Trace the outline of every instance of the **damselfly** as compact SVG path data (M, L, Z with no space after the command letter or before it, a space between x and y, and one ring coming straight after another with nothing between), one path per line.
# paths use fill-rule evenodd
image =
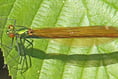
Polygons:
M17 28L19 29L17 30L13 30L16 29L13 25L10 25L9 28L8 35L11 37L15 37L13 36L19 37L24 39L29 38L47 38L47 39L49 38L54 40L55 41L64 43L64 41L68 43L68 45L70 40L71 42L71 38L79 38L75 40L77 40L83 42L81 41L85 42L85 41L89 43L91 43L90 40L90 38L93 39L92 41L97 38L98 39L97 42L98 44L97 45L101 43L102 44L103 42L107 42L113 40L113 38L114 38L118 37L118 31L117 33L118 29L117 28L108 26L93 26L83 27L85 26L81 27L66 27L52 28L48 28L36 29L32 29L24 27ZM85 45L83 44L85 43L81 44L79 45ZM80 44L75 43L78 45ZM84 44L87 45L87 44L88 43Z
M24 27L21 28L17 30L15 28L13 25L9 25L8 28L8 29L7 33L9 37L14 38L15 36L17 37L21 37L19 38L25 37L25 38L29 37L33 38L31 37L44 38L88 38L88 37L90 38L93 37L91 38L96 37L100 37L113 38L117 38L118 36L118 29L114 27L106 26L97 26L81 27L68 27L54 28L50 28L36 29L32 29Z
M26 54L24 47L21 47L24 45L25 41L29 42L28 43L33 45L32 42L29 41L28 38L42 38L46 39L48 38L53 39L57 39L57 38L61 39L66 38L88 38L101 37L110 38L114 38L118 37L118 29L114 27L101 26L97 26L81 27L65 27L55 28L51 28L35 29L28 28L21 26L17 26L15 27L14 25L10 25L8 26L7 35L14 40L16 40L16 45L18 52L20 55L25 57L25 59L28 59L25 56ZM20 46L21 44L22 46Z

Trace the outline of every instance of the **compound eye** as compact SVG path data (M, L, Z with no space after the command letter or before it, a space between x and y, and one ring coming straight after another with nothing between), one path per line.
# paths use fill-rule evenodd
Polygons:
M14 33L10 33L7 35L11 38L14 38L15 36L15 34Z
M9 24L8 29L13 30L14 28L14 26L13 25L10 25Z

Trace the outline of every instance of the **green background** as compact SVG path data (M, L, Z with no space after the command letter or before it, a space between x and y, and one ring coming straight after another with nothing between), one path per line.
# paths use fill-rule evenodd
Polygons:
M86 39L78 39L80 40L72 39L67 40L62 39L60 42L60 40L48 39L33 39L33 49L30 47L26 48L26 55L24 56L19 56L18 53L16 46L16 41L14 41L14 46L12 49L8 47L2 45L2 50L4 54L5 59L5 63L8 64L9 72L13 79L118 79L118 46L118 40L116 39L109 38L109 39L98 38L92 39L88 38ZM90 26L112 26L117 27L118 25L118 1L116 0L0 0L0 16L4 16L7 18L16 20L16 25L23 26L31 28L40 28L61 27L69 27ZM2 27L14 23L13 20L0 20L2 24L0 28L1 28L1 39L2 44L9 46L10 46L11 42L11 38L9 38L6 34L6 27L4 28ZM29 43L25 43L24 46L26 47ZM96 44L99 42L100 40L100 44ZM82 44L80 42L84 41ZM18 62L21 60L21 63ZM23 62L25 63L23 66ZM27 39L30 40L32 39Z

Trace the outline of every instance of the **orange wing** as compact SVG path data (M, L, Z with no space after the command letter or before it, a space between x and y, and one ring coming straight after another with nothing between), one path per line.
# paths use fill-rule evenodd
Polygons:
M88 27L69 27L55 28L48 28L40 29L36 29L32 30L34 29L29 29L28 31L28 35L31 36L41 37L48 38L73 38L88 37L118 37L118 29L114 28L116 27L101 26L90 26Z

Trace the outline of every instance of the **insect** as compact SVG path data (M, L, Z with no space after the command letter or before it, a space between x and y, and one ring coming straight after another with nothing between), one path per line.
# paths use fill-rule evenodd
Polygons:
M26 39L29 38L49 38L56 39L60 38L58 39L67 38L82 38L80 39L89 38L93 38L98 37L96 38L100 37L111 38L110 40L114 38L117 38L118 36L118 29L114 28L116 27L101 26L97 26L81 27L66 27L54 28L50 28L36 29L32 29L24 27L20 27L20 28L16 30L16 27L12 25L10 25L9 24L7 33L9 37L13 39L15 36L17 40L17 38L24 39L31 44L33 44Z
M33 38L31 37L46 38L86 38L90 37L88 38L95 37L102 37L113 38L117 38L118 36L118 29L117 29L114 27L98 26L81 27L68 27L54 28L50 28L36 29L32 29L26 28L24 27L18 30L15 30L15 27L13 25L9 25L8 27L8 31L7 32L8 36L12 38L16 36L28 38L27 37Z
M110 27L106 28L105 26L97 26L81 27L66 27L54 28L50 28L36 29L32 29L20 26L18 27L13 26L15 25L10 25L8 26L7 35L14 40L16 40L16 45L18 52L21 56L23 56L25 57L23 58L27 60L25 49L25 47L23 47L25 43L26 40L28 43L33 45L32 42L31 42L26 38L42 38L46 39L47 38L54 39L61 38L59 39L68 38L88 38L99 37L114 38L118 37L118 29L117 29L114 27ZM20 46L21 45L23 46ZM26 62L27 64L27 61Z
M57 39L61 39L64 40L61 38L75 38L84 39L82 40L83 42L85 38L96 38L96 37L101 39L105 37L105 39L108 38L111 40L114 38L117 38L118 36L118 29L114 28L116 27L104 26L97 26L81 27L66 27L54 28L50 28L36 29L32 29L24 27L20 27L20 28L16 30L15 26L11 25L10 26L9 24L7 33L10 38L14 38L14 37L22 39L24 39L31 44L32 43L28 41L27 38L48 38L55 39L59 40ZM68 40L70 39L66 39L66 41Z

